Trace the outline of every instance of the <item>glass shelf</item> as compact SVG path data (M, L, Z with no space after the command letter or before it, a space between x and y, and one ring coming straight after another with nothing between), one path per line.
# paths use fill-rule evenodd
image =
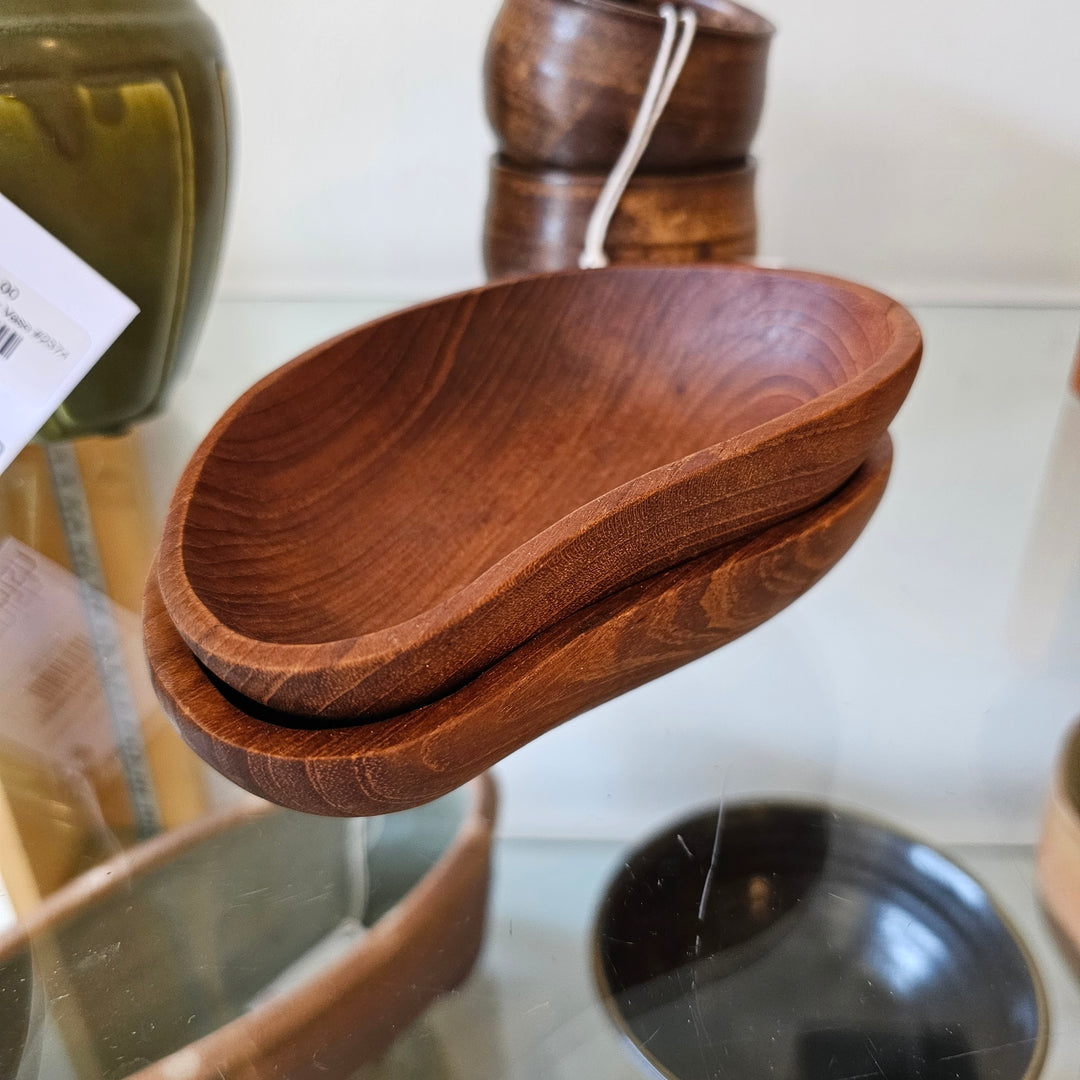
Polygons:
M428 1010L370 1076L629 1079L645 1074L597 998L588 954L593 920L605 886L631 847L669 821L710 802L750 795L794 795L860 809L946 850L988 887L1031 949L1050 997L1051 1043L1043 1075L1050 1080L1080 1076L1080 989L1043 923L1034 894L1033 849L1055 754L1080 705L1080 571L1052 598L1025 594L1049 463L1056 452L1080 312L1069 308L915 307L927 347L916 385L894 426L897 459L885 501L857 545L827 579L776 619L724 649L576 719L498 765L501 800L486 944L471 978ZM195 364L166 414L138 431L155 513L161 516L183 462L226 405L255 379L317 341L406 303L395 301L220 301L213 308ZM208 802L227 805L237 797L227 783L207 773ZM61 1064L41 1076L64 1080Z

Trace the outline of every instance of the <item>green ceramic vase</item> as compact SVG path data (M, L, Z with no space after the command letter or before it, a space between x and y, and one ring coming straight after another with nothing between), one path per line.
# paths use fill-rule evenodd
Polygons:
M214 27L192 0L2 0L0 7L0 191L140 306L140 313L41 430L41 439L66 439L84 435L117 433L162 409L169 387L192 352L212 290L224 224L228 170L227 94L223 51Z

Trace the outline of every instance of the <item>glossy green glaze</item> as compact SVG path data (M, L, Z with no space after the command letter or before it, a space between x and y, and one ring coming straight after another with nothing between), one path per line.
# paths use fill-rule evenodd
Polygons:
M51 439L118 432L160 410L172 381L192 351L213 288L224 221L228 170L228 134L223 50L214 28L192 0L6 0L0 8L0 191L139 305L141 312L42 429L41 437Z

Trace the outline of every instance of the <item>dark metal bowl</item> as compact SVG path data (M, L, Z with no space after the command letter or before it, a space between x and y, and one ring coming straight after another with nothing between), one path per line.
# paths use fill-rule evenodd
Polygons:
M722 1078L786 1080L1019 1080L1036 1076L1046 1053L1048 1023L1044 992L1025 947L979 883L935 849L866 819L818 806L769 801L730 805L697 814L666 830L633 852L613 881L601 905L593 938L597 982L610 1014L644 1058L664 1076L690 1080Z

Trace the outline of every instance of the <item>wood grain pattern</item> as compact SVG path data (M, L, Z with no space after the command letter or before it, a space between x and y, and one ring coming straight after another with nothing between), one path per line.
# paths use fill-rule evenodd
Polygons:
M863 461L907 394L922 350L918 328L903 307L871 290L820 276L731 266L574 272L490 286L388 317L321 346L261 381L229 410L194 455L174 494L160 550L159 585L173 623L200 659L235 690L276 709L344 723L399 712L448 693L560 618L630 583L800 512L835 491Z
M1052 924L1064 953L1080 976L1080 724L1076 724L1067 736L1059 758L1044 814L1042 830L1038 847L1036 868L1039 890L1044 909Z
M621 198L607 235L604 249L611 263L684 264L698 262L730 262L753 255L756 251L755 164L752 160L721 170L660 176L634 176ZM489 280L578 267L588 221L607 175L528 169L498 157L491 159L482 251Z
M432 1000L456 986L470 971L482 941L496 800L493 782L484 776L466 793L464 814L449 845L411 888L371 929L309 981L248 1009L248 1002L277 971L335 926L349 903L347 833L322 822L251 804L220 812L131 849L53 894L30 918L0 938L0 972L18 976L20 958L47 950L52 961L45 975L58 1030L86 1076L131 1076L133 1080L272 1080L348 1080L364 1062L375 1060ZM14 984L2 989L26 994L29 988ZM70 1037L74 1028L82 1028L75 1046Z
M659 2L615 0L505 0L490 34L484 65L485 104L502 153L518 163L578 170L608 171L623 148L646 87L662 35ZM670 171L714 166L746 157L756 132L763 105L768 51L774 27L759 15L726 0L686 0L699 18L699 28L685 65L640 165L643 171Z
M229 699L193 657L170 620L152 575L148 585L143 617L147 652L159 696L187 743L210 764L239 785L285 805L318 814L371 815L410 807L444 794L559 723L727 643L773 616L818 581L845 553L868 521L886 485L892 446L885 435L858 473L832 498L793 519L660 574L575 613L514 651L466 686L433 703L397 717L346 728L303 729L296 718L266 712L230 692Z

